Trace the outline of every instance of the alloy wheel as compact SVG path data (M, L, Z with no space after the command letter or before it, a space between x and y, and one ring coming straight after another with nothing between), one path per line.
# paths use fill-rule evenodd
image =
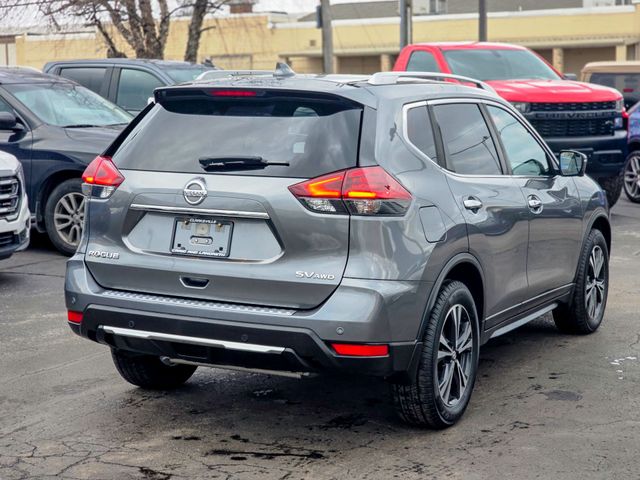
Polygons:
M585 286L585 307L590 318L595 320L600 317L604 304L606 292L606 287L605 256L601 246L595 245L592 250L590 255Z
M635 154L629 157L624 173L624 183L625 193L631 198L640 200L640 155Z
M84 221L84 206L85 198L82 193L72 192L61 197L55 206L54 211L54 223L56 231L62 240L72 246L76 247L79 243L82 233Z
M436 369L439 393L444 404L448 407L455 407L462 399L468 387L470 377L472 372L474 340L470 314L462 304L456 304L451 307L447 313L441 329Z

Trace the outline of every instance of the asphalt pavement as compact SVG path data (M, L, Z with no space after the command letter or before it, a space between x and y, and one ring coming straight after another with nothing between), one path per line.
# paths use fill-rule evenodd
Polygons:
M440 433L407 427L396 418L383 381L363 378L323 377L301 380L200 368L184 388L174 392L145 392L126 383L118 376L106 347L76 337L67 326L63 295L65 258L53 250L44 238L37 235L30 249L0 263L0 480L35 479L289 479L639 479L640 472L640 207L622 199L612 212L614 231L609 301L603 325L597 333L579 338L558 333L548 315L490 343L482 349L479 378L468 410L459 425Z

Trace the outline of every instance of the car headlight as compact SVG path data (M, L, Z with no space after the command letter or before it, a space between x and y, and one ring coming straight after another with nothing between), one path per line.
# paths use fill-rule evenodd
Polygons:
M21 184L21 188L25 188L25 181L23 167L21 163L20 162L16 171L16 174Z
M530 111L530 103L524 102L512 102L512 104L520 113L524 114Z
M615 107L616 111L621 112L624 110L624 99L622 98L617 100L616 99Z

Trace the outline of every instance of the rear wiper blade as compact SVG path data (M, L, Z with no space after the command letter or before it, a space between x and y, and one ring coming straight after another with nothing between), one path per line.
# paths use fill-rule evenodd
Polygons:
M228 171L235 170L240 170L261 169L270 166L290 166L289 162L270 162L259 156L248 156L244 157L203 157L199 158L199 162L202 168L207 171L216 170Z
M71 124L69 125L65 125L61 128L95 128L100 127L103 125L87 124Z

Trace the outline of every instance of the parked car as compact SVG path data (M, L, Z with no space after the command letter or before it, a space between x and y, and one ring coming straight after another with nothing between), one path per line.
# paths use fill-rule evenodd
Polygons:
M588 155L587 173L599 183L606 192L610 207L614 205L619 198L623 183L622 173L627 153L626 133L623 116L624 108L621 94L612 88L568 80L555 70L543 59L528 49L517 45L494 43L463 42L459 43L432 43L409 45L402 50L394 66L395 71L411 71L418 70L450 73L472 77L485 81L495 89L498 94L510 102L525 116L556 154L565 149L575 149Z
M65 289L69 326L79 335L111 347L114 363L124 379L143 388L174 388L186 382L198 366L218 366L300 377L329 370L381 376L391 381L398 413L408 422L438 428L450 426L461 417L469 401L477 372L480 345L550 311L561 331L593 333L603 320L608 288L608 263L611 235L606 198L596 183L584 175L585 157L580 152L562 151L559 164L546 143L513 107L480 82L462 77L483 89L438 80L432 73L386 73L369 77L280 75L239 77L156 89L154 100L83 174L88 201L87 234L67 266Z
M20 68L0 68L0 114L5 119L0 124L0 149L16 156L23 166L25 181L24 187L29 199L29 208L34 216L34 225L40 231L46 231L53 244L65 254L72 254L77 246L82 232L84 196L81 191L81 174L91 160L108 146L131 119L131 115L89 90L69 80Z
M82 60L50 62L45 65L43 71L50 74L59 75L72 80L99 94L122 108L135 115L145 107L155 88L162 86L172 85L193 80L202 73L213 69L213 67L186 62L142 59L112 58L114 59Z
M627 197L634 203L640 203L640 101L629 110L628 128L629 134L629 155L625 164L624 177L624 190Z
M640 100L640 61L605 61L601 62L591 62L586 64L581 73L581 81L588 82L614 88L620 92L624 98L625 108L628 110Z
M10 257L13 253L26 249L29 243L31 219L27 199L22 165L13 155L0 151L0 260ZM0 112L0 127L7 122L11 121L10 117L4 112Z

